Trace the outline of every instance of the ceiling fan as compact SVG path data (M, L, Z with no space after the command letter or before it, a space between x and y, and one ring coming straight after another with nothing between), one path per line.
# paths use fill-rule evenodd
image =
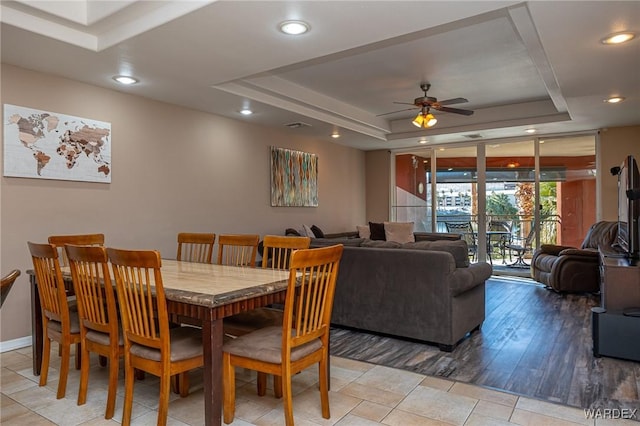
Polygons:
M448 107L447 105L469 102L464 98L455 98L439 101L434 97L428 96L427 93L431 86L429 83L422 83L419 88L424 91L424 96L415 98L413 103L399 102L394 102L395 104L414 105L410 108L377 115L382 116L408 110L412 110L418 108L421 110L417 117L413 120L413 124L421 128L431 127L436 124L437 120L430 111L432 109L443 112L447 112L469 116L475 112L470 110Z

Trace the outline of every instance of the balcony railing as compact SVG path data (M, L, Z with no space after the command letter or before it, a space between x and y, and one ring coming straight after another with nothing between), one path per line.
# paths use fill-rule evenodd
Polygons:
M500 231L498 235L501 241L492 241L493 235L488 234L489 241L487 247L493 261L500 260L505 261L506 256L512 257L510 251L505 249L505 245L517 242L524 242L534 226L532 218L521 215L489 215L486 221L487 231ZM541 220L540 227L540 244L556 244L561 222L561 218L555 215L545 217ZM478 219L477 215L465 214L457 214L455 215L440 215L437 219L437 232L447 232L446 222L470 222L473 229L477 236L478 226ZM531 245L530 250L526 251L524 257L528 258L537 247L534 229L534 237L530 240ZM507 234L501 232L506 230Z

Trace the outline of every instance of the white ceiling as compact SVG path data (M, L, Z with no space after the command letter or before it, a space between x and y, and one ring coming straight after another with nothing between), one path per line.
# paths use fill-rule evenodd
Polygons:
M286 130L366 150L413 148L422 137L435 144L470 140L466 135L480 134L484 140L525 136L524 130L533 127L541 135L588 131L602 128L640 124L640 5L640 1L528 1L285 1L3 1L0 5L2 62L258 124L282 128L287 123L301 122L311 125ZM431 82L430 96L445 99L463 97L469 102L452 106L476 111L472 116L436 112L439 124L428 130L417 129L410 123L417 110L377 116L408 107L394 102L411 102L421 95L420 82ZM289 19L303 19L311 25L311 32L295 38L278 32L277 23ZM622 30L634 30L639 37L625 45L607 46L599 42L603 36ZM141 82L124 88L111 79L115 74L132 74ZM603 99L613 95L625 96L627 101L616 105L604 104ZM244 105L256 112L247 118L238 113ZM342 134L338 140L329 138L333 130Z

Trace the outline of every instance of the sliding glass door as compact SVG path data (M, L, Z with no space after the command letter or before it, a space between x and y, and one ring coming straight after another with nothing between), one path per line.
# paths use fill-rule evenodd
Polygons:
M470 246L470 260L475 261L491 261L495 269L516 272L528 269L532 252L541 244L557 244L580 246L590 225L595 222L595 135L571 136L532 139L512 142L486 142L472 146L443 146L407 153L397 153L395 157L395 197L391 211L392 220L414 222L416 231L461 233Z

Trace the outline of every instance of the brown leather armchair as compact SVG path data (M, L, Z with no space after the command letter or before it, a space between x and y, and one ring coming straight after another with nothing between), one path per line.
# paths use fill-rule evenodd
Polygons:
M558 292L596 292L600 290L599 258L598 246L609 247L615 242L617 231L617 222L600 221L591 226L580 248L545 244L535 251L531 263L531 273L535 280Z

